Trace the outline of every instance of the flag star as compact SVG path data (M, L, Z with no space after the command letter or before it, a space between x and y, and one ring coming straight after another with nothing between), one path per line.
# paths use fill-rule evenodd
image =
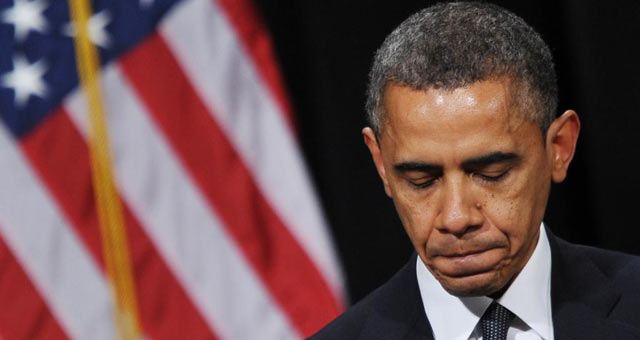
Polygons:
M31 64L22 56L14 56L13 61L14 67L12 71L4 74L1 79L2 86L13 89L15 93L15 106L20 107L25 105L30 96L34 95L42 98L47 94L48 90L46 85L42 77L46 72L47 68L43 59Z
M22 42L28 35L30 31L34 31L45 32L47 28L47 23L43 13L48 5L44 0L15 0L13 7L10 8L3 11L1 17L2 22L14 25L14 29L15 39Z
M145 8L149 8L150 7L154 4L154 0L140 0L140 6Z
M90 41L96 45L103 48L108 48L111 43L111 39L106 29L106 27L111 20L111 14L106 10L104 10L91 16L88 21L88 32ZM76 30L73 23L68 23L63 29L63 33L68 36L73 37L76 35Z

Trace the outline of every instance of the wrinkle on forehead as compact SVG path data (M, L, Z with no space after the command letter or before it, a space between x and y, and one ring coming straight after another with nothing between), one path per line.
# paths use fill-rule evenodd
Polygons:
M457 150L472 151L466 145L473 144L479 148L493 147L506 150L517 146L517 134L530 124L517 110L517 105L513 105L514 99L510 92L512 88L507 81L488 80L472 84L466 87L450 90L439 89L417 90L397 85L388 87L385 97L385 103L388 115L381 137L382 141L386 139L402 152L396 156L403 157L403 153L412 154L419 149L423 152L434 151L434 149L449 150L449 156L456 158Z
M452 89L432 88L422 89L413 89L402 84L392 83L386 87L384 96L385 116L389 116L391 112L402 113L402 120L410 125L414 125L426 120L443 118L452 120L463 119L468 119L469 114L478 111L489 113L507 113L508 131L518 130L523 124L530 121L523 111L527 105L521 102L519 86L517 82L508 77L500 77L495 79L489 79L473 83L463 87ZM403 108L407 103L411 103L416 100L421 100L421 105L413 112L409 112ZM395 117L385 117L381 133L386 125L397 123L393 121ZM469 87L481 87L487 89L479 93L469 93ZM404 93L402 97L389 95L392 92L396 92L400 90ZM506 117L493 117L501 120ZM500 110L499 105L505 106ZM479 102L484 104L479 106Z

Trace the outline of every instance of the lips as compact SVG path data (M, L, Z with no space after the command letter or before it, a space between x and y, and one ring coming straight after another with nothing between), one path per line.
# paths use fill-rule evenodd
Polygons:
M467 256L478 254L479 254L495 248L489 248L485 249L475 250L460 252L456 252L445 254L438 255L440 256L450 258L463 258Z
M496 268L504 257L504 248L492 248L450 253L436 256L432 258L433 264L442 274L452 277L461 277L480 274L487 272Z

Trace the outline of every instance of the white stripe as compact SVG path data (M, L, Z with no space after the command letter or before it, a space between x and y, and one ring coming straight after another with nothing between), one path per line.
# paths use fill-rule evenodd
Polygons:
M282 113L257 74L253 64L239 43L232 27L221 10L213 0L189 0L182 4L161 23L160 31L203 100L214 117L222 126L226 133L249 167L263 192L278 214L318 267L337 297L342 297L344 290L342 276L324 219L296 143Z
M140 220L144 229L205 319L217 335L224 339L295 339L299 337L269 295L238 248L234 244L223 225L207 205L205 200L158 129L134 94L133 90L112 64L103 73L103 82L108 115L108 122L118 186L123 197ZM75 93L66 104L68 111L80 130L84 130L84 98Z
M18 150L16 145L3 124L0 124L0 163L2 167L0 178L0 232L21 265L48 305L61 326L70 337L77 339L100 339L111 340L115 337L112 311L108 287L104 276L86 248L71 229L72 228L62 215L56 204Z

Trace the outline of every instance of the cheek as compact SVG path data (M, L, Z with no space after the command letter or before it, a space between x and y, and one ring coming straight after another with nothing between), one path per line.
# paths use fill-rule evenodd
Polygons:
M487 201L485 214L490 223L507 236L511 244L513 252L516 252L537 228L542 220L546 203L546 193L549 190L543 184L538 181L528 182L529 178L535 179L537 177L525 177L526 179L510 185L507 189L501 192L487 195Z
M501 198L494 197L486 206L484 214L490 224L494 226L508 236L515 236L519 234L523 221L528 221L527 210L522 208L527 206L527 202L521 200L521 198L499 197Z
M403 225L408 235L416 249L424 248L424 245L429 237L433 228L433 212L427 199L418 199L412 195L405 195L394 190L393 197L394 204Z

